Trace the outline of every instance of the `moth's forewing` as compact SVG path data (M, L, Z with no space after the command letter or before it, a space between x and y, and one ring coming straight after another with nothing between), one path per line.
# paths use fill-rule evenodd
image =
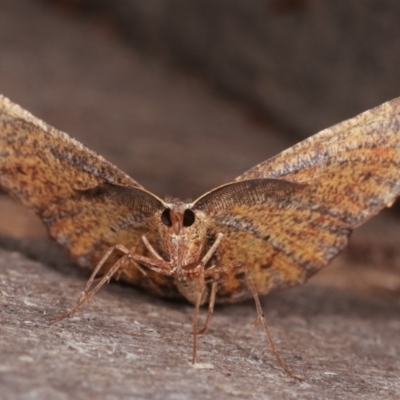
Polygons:
M318 204L337 209L348 215L348 221L352 226L360 224L386 206L391 204L400 192L400 98L396 98L364 113L326 129L256 166L238 177L235 181L260 178L278 178L290 181L315 185L316 191L313 201Z
M156 215L163 207L162 201L155 196L145 191L138 183L100 156L86 148L68 135L49 126L0 95L0 187L13 197L35 211L46 225L51 236L68 249L72 256L83 266L94 268L108 248L116 244L122 244L140 254L144 253L144 247L140 236L145 233L150 241L155 231ZM133 282L144 277L133 265L126 270L127 279Z
M208 209L210 225L215 233L222 232L225 236L215 256L219 265L233 265L241 261L248 270L260 294L300 284L320 268L325 265L346 246L348 236L353 229L394 201L400 192L400 99L396 99L323 131L253 168L239 177L231 185L231 196L219 196L218 189L202 197L198 201L202 208ZM225 273L221 278L219 294L221 301L233 301L252 296L247 290L242 273ZM274 196L268 184L262 184L263 179L270 181L274 178L305 185L302 189L289 191L286 196ZM235 186L245 182L251 182L241 201ZM263 190L267 192L264 200L258 193Z

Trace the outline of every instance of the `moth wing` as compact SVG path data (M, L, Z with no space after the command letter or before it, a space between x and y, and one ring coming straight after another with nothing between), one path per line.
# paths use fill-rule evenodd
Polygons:
M300 284L326 264L346 246L351 230L385 207L391 205L400 192L400 99L395 99L356 117L327 129L253 168L239 177L232 183L211 191L196 201L193 207L208 216L211 231L225 235L216 253L216 264L234 268L241 264L247 266L259 292L264 293ZM219 295L229 302L251 296L239 275L229 273L221 279ZM229 297L229 293L237 294Z
M10 195L35 211L47 227L51 236L69 251L79 264L93 268L111 245L119 243L139 253L144 252L141 237L142 233L150 234L155 215L163 209L162 201L141 187L138 183L100 156L88 149L68 135L49 126L6 98L0 96L0 187Z
M313 198L316 204L322 204L347 215L346 220L353 228L381 210L384 206L390 206L399 194L400 188L399 172L400 156L400 98L396 98L357 116L326 129L256 166L238 177L235 181L264 178L277 178L299 183L306 183L315 187Z

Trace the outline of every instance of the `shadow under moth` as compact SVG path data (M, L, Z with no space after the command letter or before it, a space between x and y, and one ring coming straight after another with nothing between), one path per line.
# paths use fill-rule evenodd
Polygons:
M253 297L256 303L258 319L263 325L274 353L284 370L294 377L273 346L258 297L273 291L300 285L333 259L347 244L351 231L384 208L391 206L400 191L400 97L322 131L258 165L238 177L234 181L213 189L192 202L164 200L151 193L113 165L66 134L51 127L0 95L0 187L11 196L36 212L46 226L51 237L66 248L79 265L93 270L82 296L72 310L59 319L71 315L114 275L161 296L184 298L195 305L193 324L193 363L196 357L197 335L206 330L215 302L236 302ZM209 307L204 329L198 329L199 307L207 303Z

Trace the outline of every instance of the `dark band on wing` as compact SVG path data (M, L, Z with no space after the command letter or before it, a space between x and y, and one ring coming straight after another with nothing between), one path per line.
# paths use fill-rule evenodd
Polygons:
M308 185L286 181L279 179L251 179L232 183L216 188L198 199L194 204L193 209L211 212L228 210L235 206L240 204L251 205L261 204L266 202L271 199L286 198L297 191L301 190Z
M104 184L85 190L78 190L77 192L86 197L106 202L109 201L118 205L122 205L133 211L142 213L146 215L153 215L155 212L165 210L165 205L158 198L143 190L135 187L121 186L109 183L104 183Z

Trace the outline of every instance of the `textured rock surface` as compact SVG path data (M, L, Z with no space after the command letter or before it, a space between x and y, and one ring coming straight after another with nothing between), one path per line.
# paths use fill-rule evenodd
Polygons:
M262 398L394 398L400 396L399 363L400 303L381 303L354 297L350 293L310 285L264 299L263 303L273 336L282 356L295 371L305 377L306 381L300 384L284 375L271 355L268 344L261 329L252 329L255 313L252 302L226 307L218 307L209 332L199 340L198 367L190 366L192 306L167 302L147 295L130 287L112 284L98 294L93 302L84 308L72 319L50 326L49 322L73 304L80 290L76 284L83 276L78 269L53 270L39 263L27 260L19 254L0 251L0 298L1 308L0 345L1 359L0 382L2 398L109 398L199 398L203 399Z

